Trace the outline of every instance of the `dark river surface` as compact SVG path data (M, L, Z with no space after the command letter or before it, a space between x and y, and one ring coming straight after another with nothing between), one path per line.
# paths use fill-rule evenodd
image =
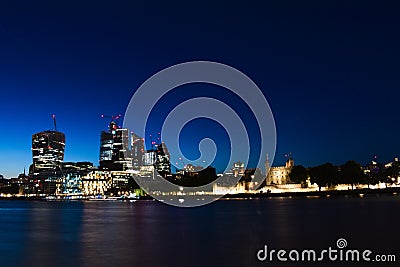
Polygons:
M392 254L396 256L397 263L373 262L370 266L399 266L400 256L400 196L369 195L362 198L357 196L322 198L306 198L301 197L239 200L221 200L203 207L189 208L173 207L154 201L118 202L99 201L70 201L60 202L5 200L0 200L0 266L277 266L291 266L306 265L303 263L281 262L277 260L260 262L257 258L257 252L266 245L271 249L280 249L291 250L337 248L336 240L343 237L347 242L347 248L369 249L375 254ZM324 262L324 265L337 266L341 263ZM310 263L316 266L322 264Z

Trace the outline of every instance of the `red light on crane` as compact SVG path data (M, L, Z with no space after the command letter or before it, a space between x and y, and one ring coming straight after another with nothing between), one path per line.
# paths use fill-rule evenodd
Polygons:
M102 114L101 113L100 118L107 118L111 119L110 123L113 122L116 124L118 124L118 120L123 116L121 114L110 116ZM117 126L117 128L122 128L118 126Z

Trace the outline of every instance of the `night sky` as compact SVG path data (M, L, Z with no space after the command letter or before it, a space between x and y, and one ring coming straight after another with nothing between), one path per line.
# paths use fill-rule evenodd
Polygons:
M179 63L195 60L217 61L234 67L248 75L262 90L275 116L278 138L275 165L283 164L285 153L292 152L296 163L309 166L330 162L340 165L351 158L364 164L376 155L384 163L400 153L398 106L400 95L400 8L392 3L381 1L273 1L266 3L247 1L193 2L153 1L148 4L131 1L17 1L0 2L0 85L2 125L0 135L0 173L7 177L15 176L31 163L31 134L52 128L51 114L56 114L58 129L66 134L65 161L90 161L98 164L100 130L106 129L108 121L100 118L100 114L123 114L134 92L147 78L166 67ZM191 90L202 92L201 86L194 84Z

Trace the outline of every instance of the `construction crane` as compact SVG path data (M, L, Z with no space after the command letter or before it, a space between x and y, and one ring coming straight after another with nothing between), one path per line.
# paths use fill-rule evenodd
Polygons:
M120 128L118 125L118 123L119 119L123 116L121 114L110 116L102 114L102 115L99 116L102 118L106 118L111 119L110 123L113 122Z
M54 125L54 131L57 131L56 124L56 115L54 114L52 114L52 117Z

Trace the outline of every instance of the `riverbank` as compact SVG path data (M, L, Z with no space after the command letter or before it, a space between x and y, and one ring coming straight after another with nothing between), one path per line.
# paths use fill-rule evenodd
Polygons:
M264 198L287 197L324 197L347 196L354 196L363 197L367 195L395 195L400 194L400 187L388 187L390 188L378 189L360 189L338 190L311 191L303 192L284 192L274 193L270 192L256 193L248 193L230 194L226 194L220 198L227 199L249 199ZM53 198L47 198L43 196L0 196L0 200L43 200L47 201L51 200L56 201L88 201L94 199L84 198L71 199ZM138 201L143 200L153 200L152 196L143 196L137 199ZM125 199L113 199L116 200L122 201Z
M284 197L323 197L346 196L358 196L362 197L366 195L370 195L377 194L375 195L386 194L384 195L390 194L395 195L400 194L400 187L388 187L390 188L378 189L360 189L338 190L311 191L303 192L288 192L270 193L264 192L266 193L246 194L247 193L231 194L227 194L221 198L261 198Z

